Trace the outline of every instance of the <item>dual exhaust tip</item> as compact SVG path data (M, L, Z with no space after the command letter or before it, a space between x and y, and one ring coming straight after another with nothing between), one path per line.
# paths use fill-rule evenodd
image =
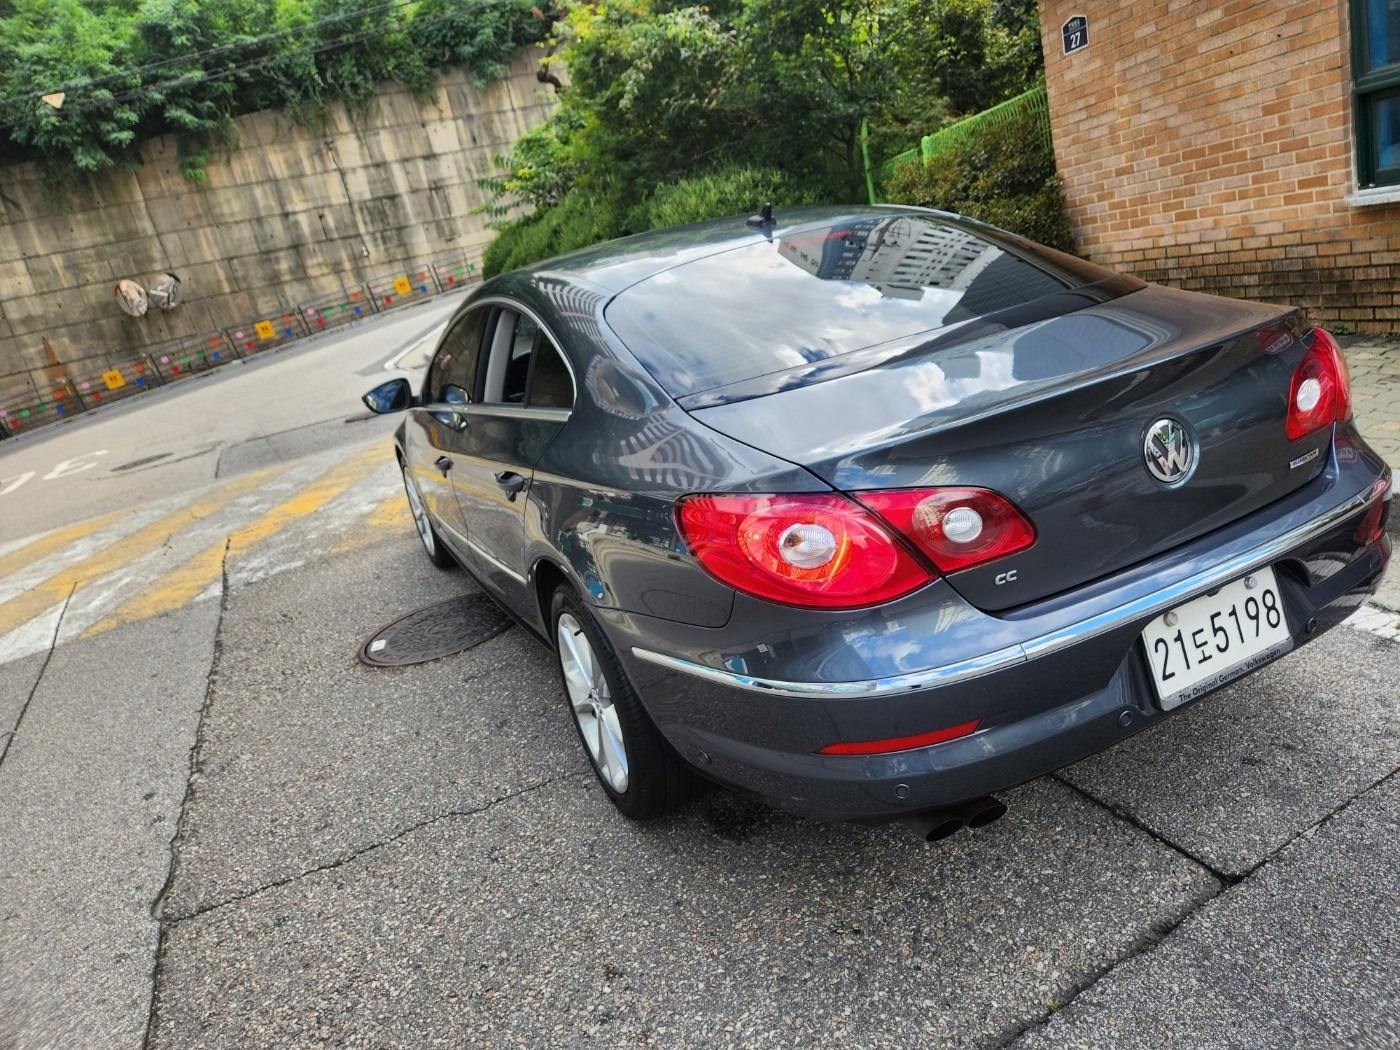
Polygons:
M971 801L902 818L904 822L917 837L927 842L942 840L966 828L978 828L990 825L1005 815L1008 806L992 796L985 796Z

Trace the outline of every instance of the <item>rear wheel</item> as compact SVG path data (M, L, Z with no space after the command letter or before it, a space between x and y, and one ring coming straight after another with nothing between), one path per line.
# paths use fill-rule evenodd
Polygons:
M694 794L695 777L651 723L610 646L574 590L563 585L554 592L551 620L556 651L566 695L580 740L605 791L625 816L639 821L657 818L676 809Z
M430 562L439 569L448 570L456 567L455 559L442 543L429 517L410 470L406 463L401 463L401 470L410 510L419 536Z

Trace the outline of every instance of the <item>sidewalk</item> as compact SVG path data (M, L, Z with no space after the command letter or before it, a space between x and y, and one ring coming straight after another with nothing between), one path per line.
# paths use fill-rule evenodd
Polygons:
M1400 337L1354 336L1340 338L1351 374L1354 413L1360 429L1369 444L1381 454L1396 472L1400 474ZM1400 573L1393 566L1377 594L1349 620L1351 625L1386 638L1400 638ZM1400 535L1400 521L1393 510L1390 530L1393 538Z
M1364 336L1341 337L1339 341L1343 347L1351 375L1354 412L1362 433L1370 445L1383 455L1393 469L1400 470L1400 335L1392 337Z

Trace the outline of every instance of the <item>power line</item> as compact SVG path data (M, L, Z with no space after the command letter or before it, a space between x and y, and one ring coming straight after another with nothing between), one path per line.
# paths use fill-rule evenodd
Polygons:
M394 10L418 4L422 0L392 0L386 3L359 11L332 16L302 25L242 41L207 49L87 80L45 89L0 100L0 108L29 101L39 102L43 96L57 92L72 93L89 89L108 82L146 74L197 60L283 40L326 26L379 15ZM485 0L475 6L479 8L497 5L503 0ZM453 15L445 14L425 20L431 23ZM378 32L392 31L386 27Z
M270 56L191 79L183 79L147 85L103 99L95 99L64 107L59 114L80 113L166 92L174 88L217 81L279 62L293 60L300 56L312 56L396 31L401 31L402 27L384 27L340 38L317 47L301 49L295 52ZM1 132L32 122L33 116L0 123ZM452 18L451 13L422 19L421 24L429 25Z

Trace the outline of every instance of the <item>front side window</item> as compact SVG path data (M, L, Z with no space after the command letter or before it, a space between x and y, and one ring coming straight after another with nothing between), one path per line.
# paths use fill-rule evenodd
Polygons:
M1400 184L1400 0L1352 0L1352 17L1355 124L1359 183L1363 187Z
M479 308L471 311L454 324L441 342L428 371L423 398L425 403L465 404L471 402L484 325L489 311L485 308Z

